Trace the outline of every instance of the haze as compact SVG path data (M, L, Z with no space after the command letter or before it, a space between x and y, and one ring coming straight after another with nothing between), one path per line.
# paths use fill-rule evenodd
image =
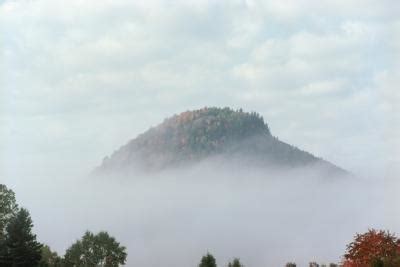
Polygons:
M60 2L47 0L7 1L0 2L0 180L16 192L19 204L28 208L31 213L38 238L61 253L86 230L107 230L128 248L128 266L196 266L202 254L211 251L223 267L231 257L240 257L246 266L282 266L289 261L295 261L303 266L309 261L338 262L353 234L375 227L400 233L398 182L400 158L400 92L397 87L400 82L400 7L398 1L333 1L323 4L318 1L177 1L103 1L94 3L81 1ZM274 136L336 164L354 174L353 178L331 181L309 176L306 169L291 173L286 170L234 169L230 166L216 167L214 162L205 162L186 170L171 170L152 175L134 174L129 178L92 179L87 175L107 156L131 139L175 113L200 108L206 106L232 107L260 113L269 125Z

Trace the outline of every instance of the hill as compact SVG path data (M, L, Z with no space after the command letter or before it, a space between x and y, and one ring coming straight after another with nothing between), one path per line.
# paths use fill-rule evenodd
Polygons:
M95 172L102 173L135 170L153 171L195 163L214 156L220 157L226 160L238 160L242 163L264 167L276 166L291 168L318 165L332 172L344 172L342 169L309 153L283 142L272 136L268 126L260 115L254 112L248 113L241 110L233 110L229 108L206 108L184 112L166 119L159 125L148 130L123 146L110 156L105 158Z

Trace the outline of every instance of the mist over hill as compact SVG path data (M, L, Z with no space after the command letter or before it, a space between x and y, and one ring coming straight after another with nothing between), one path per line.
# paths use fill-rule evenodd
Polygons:
M271 134L268 124L264 122L264 118L255 112L245 112L241 109L235 110L228 108L206 107L198 110L184 112L166 119L159 125L151 128L126 144L113 153L110 157L105 157L102 163L94 172L102 174L120 172L128 173L132 171L154 171L192 165L208 159L217 159L222 163L232 163L236 166L240 165L249 167L290 169L295 168L311 168L316 166L326 174L346 174L344 170L326 161L296 147L283 142Z

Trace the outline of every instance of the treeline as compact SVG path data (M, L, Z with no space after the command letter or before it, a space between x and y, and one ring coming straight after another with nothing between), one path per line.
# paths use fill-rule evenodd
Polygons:
M115 267L125 264L127 255L126 248L106 232L93 233L88 231L78 240L68 248L63 257L52 251L50 247L37 241L36 235L32 231L33 224L28 210L18 206L14 192L0 183L0 267L96 267L100 266L107 267ZM356 234L353 241L347 245L346 251L340 264L332 263L328 265L310 262L308 267L400 267L400 239L388 231L371 229L364 234ZM208 253L201 258L198 267L217 267L216 260L212 254ZM244 267L239 258L235 258L223 266L232 267ZM296 267L296 263L290 261L284 267Z
M400 267L400 239L388 231L371 229L362 234L356 234L353 241L347 245L346 251L340 264L332 263L328 265L324 264L319 264L316 262L310 262L308 267L387 267ZM215 259L211 254L208 254L202 258L199 267L217 267ZM228 267L245 267L240 263L239 259L236 259L232 262L228 263ZM285 267L297 267L296 263L290 262L285 265Z
M328 265L324 264L319 264L316 262L310 262L308 267L387 267L400 267L400 239L390 232L389 231L370 229L366 233L360 234L356 234L353 241L347 245L346 251L340 264L332 263ZM199 267L217 267L215 258L210 254L208 254L202 258ZM240 263L239 259L235 259L232 263L228 263L228 267L245 267ZM285 265L285 267L297 267L296 263L290 262Z
M202 257L201 261L198 267L217 267L217 265L216 260L212 254L208 253L206 255ZM246 266L241 263L239 258L235 258L225 266L230 267L244 267ZM331 263L328 265L323 264L319 265L318 263L314 262L310 262L308 267L336 267L343 266L333 263ZM296 263L290 262L285 265L285 267L297 267Z

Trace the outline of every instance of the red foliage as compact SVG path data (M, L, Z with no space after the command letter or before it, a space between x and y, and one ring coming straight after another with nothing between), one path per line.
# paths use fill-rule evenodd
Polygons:
M345 255L345 260L343 264L344 267L366 267L370 266L373 261L377 259L392 258L399 254L400 248L400 240L395 237L394 235L387 231L370 229L367 233L361 234L357 234L354 239L347 247L347 252Z

